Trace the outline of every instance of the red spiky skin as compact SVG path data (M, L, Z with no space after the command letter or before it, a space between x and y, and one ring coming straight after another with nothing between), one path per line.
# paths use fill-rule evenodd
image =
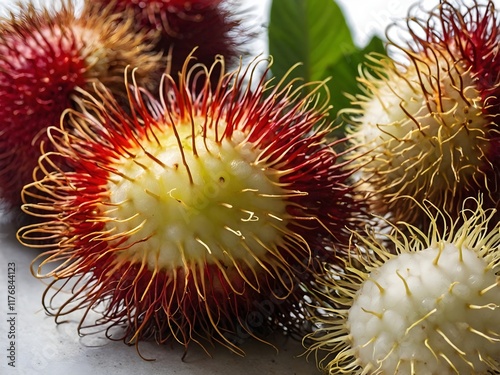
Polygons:
M493 0L483 2L475 0L469 4L461 0L451 1L445 0L430 12L427 19L421 19L417 16L412 17L411 12L407 23L412 39L408 45L413 51L407 54L412 59L418 60L423 54L432 60L441 55L445 56L449 64L456 64L464 71L470 71L475 87L480 93L482 100L481 105L484 116L491 122L485 130L485 136L491 144L486 160L488 164L483 168L485 176L484 181L470 181L469 191L462 193L455 206L459 208L467 196L475 198L481 193L485 193L485 206L500 208L500 94L500 19ZM405 48L399 44L398 48Z
M13 207L21 203L20 193L24 185L31 181L31 176L40 154L40 143L48 139L44 133L46 126L57 124L61 113L70 106L71 94L77 86L84 86L86 68L84 59L79 53L79 48L72 33L56 41L45 39L39 34L35 35L28 25L21 26L12 32L0 32L0 115L2 119L0 134L0 176L1 196Z
M130 23L122 23L117 27L112 15L105 12L99 15L77 18L72 4L63 0L59 9L45 8L39 9L30 3L23 5L0 25L0 115L2 119L0 129L0 197L13 212L21 203L20 193L24 185L32 181L32 174L40 154L40 146L44 141L47 145L46 127L58 124L64 110L71 107L78 88L91 89L93 82L103 81L118 95L124 92L122 81L125 67L140 65L140 81L154 79L153 72L158 71L158 66L164 66L159 55L150 51L146 37L140 34L134 35L130 31Z
M235 63L244 52L243 44L250 39L250 33L241 27L241 20L231 12L231 5L228 1L220 0L197 0L193 1L179 0L148 0L144 1L132 0L119 0L115 2L113 10L117 15L131 10L135 18L135 23L137 31L155 31L160 30L160 38L154 43L156 50L169 55L169 71L175 79L182 68L187 57L196 49L193 55L196 59L192 64L199 63L208 66L213 64L217 55L223 55L227 64ZM86 0L86 8L88 12L100 11L104 7L108 6L108 0Z
M498 46L500 42L500 21L493 1L489 0L484 5L475 0L473 6L469 6L464 12L459 6L454 6L453 2L446 2L441 6L439 14L441 32L434 32L431 28L427 28L427 37L423 41L414 34L415 40L420 40L420 48L423 52L430 51L433 45L439 45L443 48L450 45L454 55L458 61L471 71L475 79L475 83L482 96L485 111L495 117L500 111L500 52ZM496 124L500 124L500 120L496 119Z
M254 92L246 89L245 73L232 72L224 75L215 91L209 90L211 78L207 72L205 77L183 74L179 86L167 75L164 90L165 101L158 101L143 89L130 94L130 111L121 110L111 96L102 89L98 97L83 107L84 111L71 111L69 121L74 129L71 136L65 129L50 128L53 144L71 166L72 173L51 168L51 154L40 159L42 173L36 181L24 189L24 198L34 196L41 202L24 206L27 213L40 217L42 222L21 228L17 237L27 246L41 246L47 249L33 264L43 261L40 269L32 271L39 277L52 277L54 289L47 289L45 305L51 314L61 317L78 309L104 308L103 318L96 322L82 322L82 326L107 325L124 327L123 340L135 344L151 336L159 343L173 338L187 347L191 342L218 341L236 352L242 353L236 345L244 336L259 336L277 328L293 333L304 329L304 298L307 293L307 285L322 268L321 261L334 263L351 237L348 230L365 221L364 205L352 195L353 187L347 184L350 175L325 139L328 129L323 127L327 107L310 97L299 100L291 87L272 87L262 79ZM287 204L283 215L286 225L278 242L264 243L267 252L260 260L262 267L233 260L191 259L187 256L183 266L173 268L118 258L120 246L127 247L128 234L115 232L108 240L109 223L116 220L105 211L110 199L109 182L122 176L113 163L135 154L130 151L146 140L163 139L161 134L190 125L193 119L204 119L202 137L212 137L215 127L224 124L216 138L220 144L242 131L247 135L243 144L252 144L261 151L255 163L264 163L266 172L280 175L277 184L285 189L281 199ZM61 298L68 287L72 296L58 307L51 305L53 294ZM45 274L40 270L56 259L64 264ZM226 223L249 238L259 233L245 233L236 222ZM148 245L149 236L133 242ZM205 141L198 140L197 148L207 147ZM196 94L201 78L204 89ZM78 285L69 287L73 280Z

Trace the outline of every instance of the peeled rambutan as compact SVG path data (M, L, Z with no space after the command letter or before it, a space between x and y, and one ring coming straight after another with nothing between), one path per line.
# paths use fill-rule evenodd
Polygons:
M250 40L253 35L248 29L242 26L242 21L235 12L237 5L231 1L223 0L147 0L143 1L131 0L116 0L110 5L108 0L86 0L85 12L100 12L103 7L111 7L114 13L123 16L126 20L129 11L133 17L136 30L140 32L147 31L160 31L160 37L154 44L156 50L168 56L169 60L169 72L176 81L188 56L194 56L197 60L191 60L192 64L200 63L205 66L212 66L217 55L223 55L227 65L237 63L241 55L246 54L244 47L245 43Z
M453 220L428 202L422 207L432 223L427 234L407 223L405 229L394 226L392 234L374 233L355 233L357 248L353 248L351 257L347 258L343 273L333 272L318 281L318 294L324 296L325 306L318 310L313 319L319 329L307 337L313 342L308 348L320 358L319 365L330 374L487 374L500 371L500 287L497 276L500 268L500 223L494 219L495 209L484 210L479 202L474 210L468 209L461 210L462 220ZM382 238L393 245L388 249L381 243ZM469 197L468 208L477 200Z
M78 87L90 90L95 82L100 81L107 85L116 95L126 98L123 82L123 74L127 66L139 67L136 78L145 86L155 80L153 75L163 63L159 54L151 51L146 35L131 33L131 22L118 24L109 11L89 17L78 17L71 2L64 1L53 8L37 8L33 3L21 4L5 19L0 24L0 129L0 198L11 211L21 204L21 190L24 185L32 181L32 174L40 153L40 145L46 138L46 127L57 125L64 110L71 106Z
M352 138L357 151L351 156L358 161L352 165L360 169L359 177L366 182L365 188L375 197L373 207L380 215L389 213L395 221L402 220L420 225L420 220L426 220L415 207L415 203L427 199L456 217L464 200L484 191L484 206L497 207L500 197L499 119L500 101L500 22L492 0L483 5L475 1L468 7L461 2L441 1L439 5L423 16L411 10L404 28L397 25L397 35L402 38L405 29L409 32L410 38L405 42L394 42L388 45L395 49L391 58L371 56L371 62L359 78L365 93L353 99L353 105L360 108L346 111L354 122ZM403 195L416 199L400 199Z
M36 181L24 188L22 196L29 201L33 195L39 203L22 205L27 213L38 217L41 221L21 228L17 236L23 244L46 249L32 265L35 277L53 279L44 299L46 310L58 318L80 309L86 311L101 308L103 317L97 322L82 321L81 326L124 327L123 341L134 344L151 336L161 343L173 338L187 347L193 341L201 345L214 340L240 353L236 344L242 335L263 337L276 328L293 333L305 321L301 309L308 284L322 261L336 262L337 255L349 239L348 227L356 227L364 215L363 204L354 200L345 167L325 137L330 127L327 122L328 99L320 95L321 83L305 98L300 97L301 88L282 83L274 86L262 76L253 89L260 59L248 67L222 74L215 89L210 85L215 69L206 67L202 75L184 69L178 85L170 75L164 75L158 100L150 93L134 84L129 93L129 108L120 108L111 94L104 88L80 101L80 110L70 110L60 128L49 128L49 137L56 151L41 157ZM60 170L52 161L53 157L65 159L71 171ZM54 301L65 296L69 292L68 300L57 306Z

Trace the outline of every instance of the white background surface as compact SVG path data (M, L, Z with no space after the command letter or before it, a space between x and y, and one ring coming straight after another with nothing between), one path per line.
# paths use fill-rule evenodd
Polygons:
M112 342L95 337L78 338L75 321L56 326L52 318L46 316L41 308L41 295L45 287L42 283L31 276L28 266L39 251L25 248L18 244L14 234L16 228L4 225L0 230L0 374L50 374L48 375L69 374L73 375L104 374L164 374L168 375L227 374L255 375L280 374L292 375L318 374L312 357L310 364L302 357L296 357L304 351L299 343L288 341L282 337L277 337L276 342L280 347L279 353L269 346L253 342L244 345L247 355L243 359L220 347L212 350L213 358L209 358L200 350L193 346L185 362L180 361L184 349L179 346L157 346L153 343L145 343L141 346L143 355L157 360L147 363L137 355L134 347L127 347L121 342ZM357 0L338 0L339 4L344 8L354 32L356 40L360 45L364 44L374 32L382 34L385 27L395 18L404 16L411 1ZM7 264L12 262L16 264L16 369L7 366L7 357L9 342L7 338ZM265 25L269 0L254 1L259 10L257 19ZM266 52L264 40L255 47L255 54ZM9 0L0 0L0 10L4 10L5 6L14 3ZM434 5L438 0L424 2Z

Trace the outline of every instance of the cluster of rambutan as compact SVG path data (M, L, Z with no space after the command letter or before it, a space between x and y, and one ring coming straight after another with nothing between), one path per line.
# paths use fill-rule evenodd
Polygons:
M317 279L317 299L325 304L313 313L317 329L304 340L319 359L320 367L330 374L486 374L500 372L500 288L498 282L500 247L499 201L500 197L500 166L498 160L500 120L500 23L493 1L481 2L444 1L428 12L417 6L411 9L404 25L395 24L395 29L388 28L388 38L399 37L389 43L390 56L371 56L359 80L364 93L353 98L353 108L344 111L353 125L350 135L353 151L348 155L370 209L380 217L381 227L353 233L352 246L340 272L326 265L327 271ZM405 32L411 37L404 41Z
M140 86L157 93L161 76L167 70L176 80L186 58L197 48L194 54L198 63L212 66L217 55L222 54L228 63L235 63L244 50L235 35L242 34L239 19L230 14L222 0L174 1L158 1L140 2L123 0L111 1L85 1L83 9L77 11L72 0L62 0L41 9L31 2L20 3L11 11L10 16L0 21L0 115L2 119L0 146L0 197L6 213L13 212L21 203L20 191L24 185L32 180L32 173L40 153L40 145L47 140L46 127L57 125L62 114L68 108L74 108L74 99L79 97L77 89L92 91L95 83L103 83L120 102L127 102L127 97L124 75L126 68L134 69L134 76Z
M252 336L264 341L269 332L279 330L302 337L311 351L328 352L319 363L328 373L433 374L499 371L500 331L496 328L500 297L497 281L500 254L498 136L500 93L500 25L492 0L485 4L444 1L421 17L411 10L404 28L411 37L406 41L389 43L395 57L373 57L360 78L364 94L352 99L357 108L344 111L354 123L348 138L329 141L328 96L323 83L274 82L266 78L271 64L268 59L256 59L245 68L226 69L242 52L241 39L235 39L243 25L222 0L173 1L89 1L77 15L71 3L63 2L60 9L40 10L31 5L21 7L0 25L0 108L4 121L0 133L0 194L9 207L19 207L33 219L18 231L20 243L43 250L31 266L35 277L52 279L43 299L47 311L58 318L84 309L80 333L104 327L111 338L137 345L141 340L176 341L185 346L218 342L240 355L239 338ZM99 321L87 321L89 310L100 310Z
M63 3L61 9L39 11L31 4L3 21L1 75L5 119L1 149L3 197L14 208L22 188L23 211L33 219L18 231L20 243L43 250L31 266L35 277L52 279L43 299L44 307L57 319L76 310L87 311L79 327L81 335L102 326L112 338L135 344L150 337L161 343L174 340L182 344L219 342L239 354L241 337L253 336L263 339L275 329L303 335L306 295L324 261L334 263L349 241L349 231L363 223L365 203L355 200L354 186L348 182L352 174L326 137L330 130L328 96L322 83L307 83L309 95L302 97L303 87L295 82L274 84L268 79L269 59L256 59L246 68L225 69L241 51L235 39L240 23L220 0L178 1L165 0L136 3L88 1L78 16L70 3ZM89 310L100 310L102 318L94 321L87 320Z

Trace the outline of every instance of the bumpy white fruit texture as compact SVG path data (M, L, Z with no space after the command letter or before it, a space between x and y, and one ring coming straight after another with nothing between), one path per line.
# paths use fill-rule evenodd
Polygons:
M498 334L500 323L500 290L495 272L477 252L464 247L460 248L451 243L441 242L424 250L400 254L372 271L354 299L346 324L350 333L351 346L362 367L376 369L379 374L480 374L488 372L490 358L500 358L500 338Z
M426 234L416 226L401 221L398 226L386 221L392 228L391 232L368 230L364 233L353 232L353 246L351 256L345 259L345 266L341 273L332 269L327 276L317 278L318 292L324 297L325 304L312 318L318 329L307 337L312 340L309 350L325 354L318 364L330 374L372 375L406 375L488 374L500 372L500 287L498 277L500 262L500 224L495 218L496 210L482 208L482 197L478 200L470 198L465 201L457 220L427 201L415 204L429 218L430 226Z
M218 261L225 262L237 261L254 268L267 254L270 246L276 247L283 244L283 234L286 230L286 205L283 197L286 191L278 184L279 176L274 170L265 166L265 161L259 161L260 150L247 140L243 132L236 130L230 139L225 138L216 143L213 130L203 134L202 127L193 137L190 123L172 128L167 128L150 139L141 141L143 149L138 146L133 157L125 156L116 162L115 167L119 174L128 177L112 179L108 182L111 202L110 215L119 219L108 222L107 229L112 233L130 233L125 243L118 244L125 249L117 256L127 260L134 259L140 262L145 259L151 268L173 269L200 262L210 264Z

